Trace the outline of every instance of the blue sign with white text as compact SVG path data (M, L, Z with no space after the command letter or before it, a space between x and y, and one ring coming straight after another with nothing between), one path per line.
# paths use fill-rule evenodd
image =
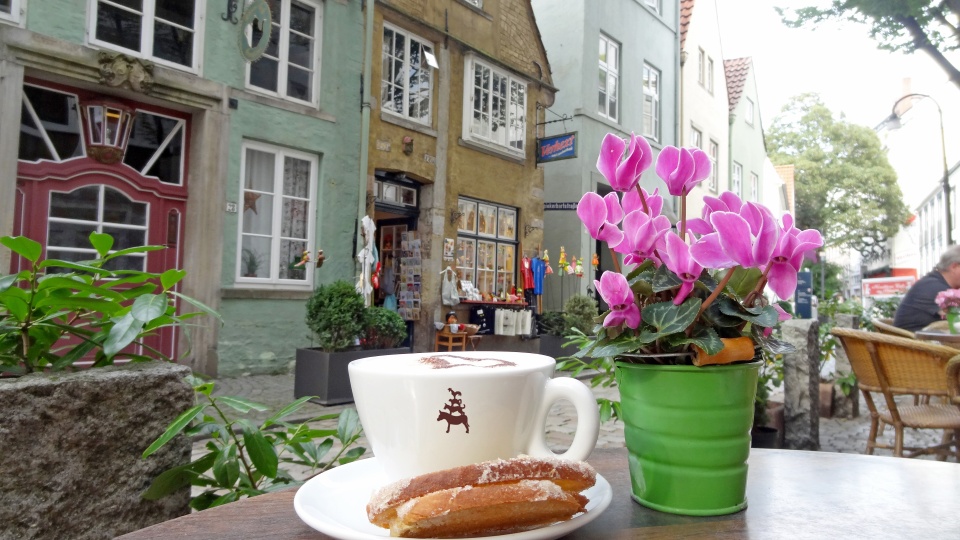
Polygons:
M795 313L797 318L808 319L812 318L812 272L808 271L802 271L798 273L797 285L795 293Z
M537 162L541 163L565 159L569 159L577 157L577 131L565 134L549 137L542 138L537 140Z

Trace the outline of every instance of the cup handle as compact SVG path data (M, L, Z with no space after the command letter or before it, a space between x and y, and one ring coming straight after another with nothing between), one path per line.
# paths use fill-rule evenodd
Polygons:
M544 392L544 396L537 414L534 433L528 451L530 455L537 457L551 457L579 461L586 460L596 445L599 432L599 412L595 397L590 389L579 380L564 377L548 380ZM556 454L547 447L545 437L546 418L552 404L561 399L568 399L574 406L577 413L577 429L570 447L564 454Z

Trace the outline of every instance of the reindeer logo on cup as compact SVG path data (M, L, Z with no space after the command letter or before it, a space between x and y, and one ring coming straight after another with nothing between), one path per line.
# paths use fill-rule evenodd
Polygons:
M468 418L464 411L465 408L460 397L462 393L449 388L448 389L452 396L444 406L444 410L440 410L437 421L447 421L447 426L446 433L449 433L451 425L464 425L466 429L466 433L469 434L469 427Z

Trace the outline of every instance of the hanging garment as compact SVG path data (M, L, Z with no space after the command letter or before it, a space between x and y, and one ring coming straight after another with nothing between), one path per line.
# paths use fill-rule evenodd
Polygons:
M534 277L531 265L531 259L528 257L523 257L521 264L522 285L524 290L534 288Z
M537 257L532 260L531 264L534 283L533 287L535 295L543 295L543 280L545 275L546 265L543 259Z
M448 267L443 273L441 288L441 298L443 305L455 306L459 304L460 300L458 290L457 291L456 273Z

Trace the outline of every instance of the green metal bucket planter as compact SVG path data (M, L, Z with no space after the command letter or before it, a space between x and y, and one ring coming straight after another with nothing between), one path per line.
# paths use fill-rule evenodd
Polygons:
M749 363L701 367L689 365L672 365L616 363L632 488L632 497L640 504L660 511L684 515L705 516L729 514L746 508L747 459L750 451L750 432L753 421L754 402L760 361Z

